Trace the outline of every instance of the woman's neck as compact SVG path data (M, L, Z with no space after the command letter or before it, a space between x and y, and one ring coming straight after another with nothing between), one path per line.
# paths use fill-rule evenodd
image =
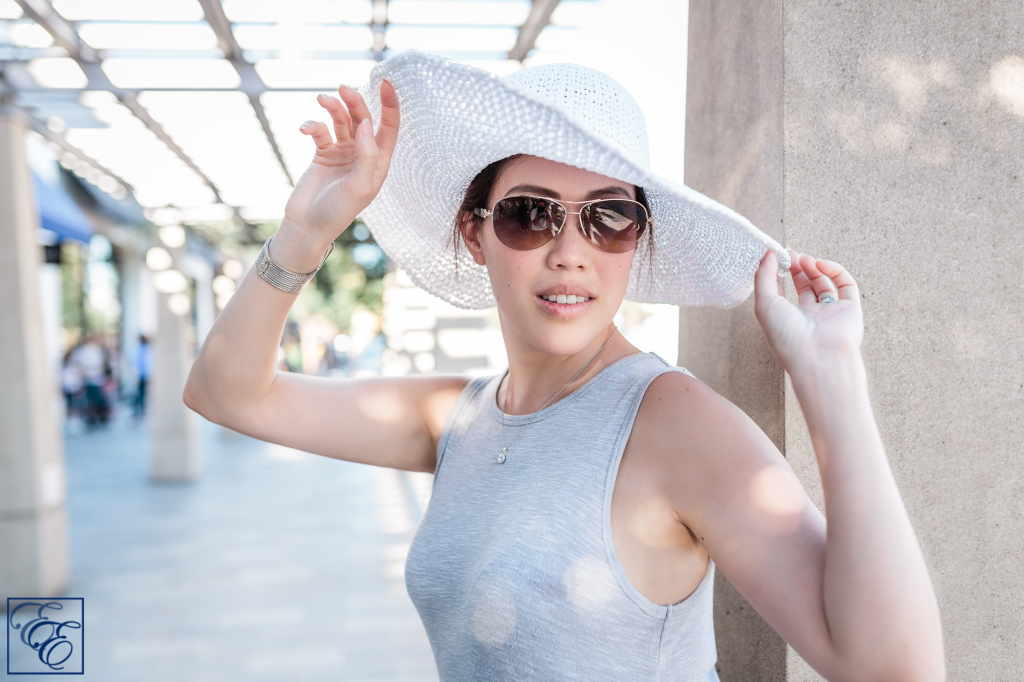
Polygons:
M509 373L500 386L496 397L498 406L509 415L529 414L538 411L547 404L554 404L581 386L607 366L624 357L640 352L621 335L612 323L577 353L565 356L556 356L526 345L521 338L510 339L505 333L509 359Z

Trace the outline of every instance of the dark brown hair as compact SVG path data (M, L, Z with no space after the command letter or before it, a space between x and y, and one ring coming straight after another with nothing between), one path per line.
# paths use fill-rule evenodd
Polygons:
M459 245L463 242L461 227L470 221L479 222L485 220L472 212L477 208L490 208L488 201L493 187L508 167L522 158L523 154L517 154L494 162L486 167L470 182L452 225L447 245L452 247L455 259L456 277L458 276L458 255ZM655 258L654 223L650 222L642 240L646 240L648 259L648 286L653 284ZM645 192L641 187L635 186L636 201L643 205L649 215L653 217Z

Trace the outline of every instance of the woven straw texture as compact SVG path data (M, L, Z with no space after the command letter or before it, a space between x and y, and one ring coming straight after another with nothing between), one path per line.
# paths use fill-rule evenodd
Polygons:
M737 213L689 188L650 172L646 125L637 103L621 85L601 72L571 63L526 68L502 79L489 72L410 50L377 64L362 92L376 123L380 117L379 83L385 78L395 87L400 103L400 132L389 172L378 196L361 215L383 250L419 287L460 308L479 309L496 305L486 268L475 263L462 245L457 266L449 238L453 222L469 183L488 164L515 154L528 154L578 167L645 188L655 221L655 259L652 273L646 237L635 251L626 298L642 302L733 307L747 298L753 289L753 274L766 249L774 250L785 269L790 258L781 246Z

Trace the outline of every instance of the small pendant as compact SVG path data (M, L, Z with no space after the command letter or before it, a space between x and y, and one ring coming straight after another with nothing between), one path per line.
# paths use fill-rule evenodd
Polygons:
M499 455L497 459L498 464L502 464L504 463L506 459L506 454L508 449L506 446Z

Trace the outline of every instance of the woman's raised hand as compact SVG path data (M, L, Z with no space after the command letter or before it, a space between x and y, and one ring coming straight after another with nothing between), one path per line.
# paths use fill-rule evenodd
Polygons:
M377 195L386 176L398 135L399 107L397 95L389 83L383 80L380 91L382 107L380 126L375 137L369 110L360 94L344 86L339 87L340 100L320 94L317 101L331 116L334 133L322 122L308 121L299 128L302 133L311 136L316 146L313 161L297 183L285 207L285 217L272 246L272 258L284 268L304 272L314 269L328 246Z
M822 365L858 356L863 335L863 322L859 291L853 278L842 266L832 261L820 260L789 250L792 263L790 270L798 296L799 306L792 305L784 296L776 255L769 251L763 258L755 276L755 313L770 348L778 361L792 375L803 370L813 371ZM839 300L831 303L818 303L825 294L830 294Z

